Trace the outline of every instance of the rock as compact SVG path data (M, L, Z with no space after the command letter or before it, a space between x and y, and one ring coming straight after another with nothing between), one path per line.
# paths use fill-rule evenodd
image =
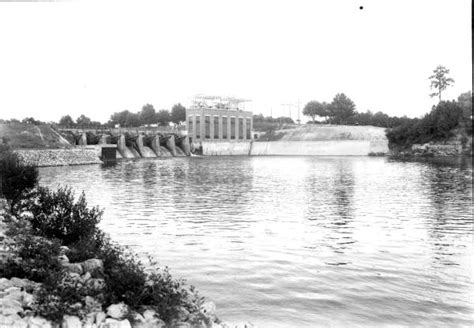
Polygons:
M0 314L0 327L4 327L27 328L28 324L28 323L19 316L17 315L4 315Z
M94 298L90 296L86 296L85 299L86 308L88 312L98 312L102 310L102 307L100 303Z
M143 316L145 320L149 320L157 318L159 318L158 314L153 310L146 310L143 314Z
M174 326L173 324L173 328L191 328L191 327L190 323L184 322L180 322L176 323Z
M95 322L96 312L92 312L87 314L84 321L84 325L88 325L90 326L94 324Z
M180 307L178 311L177 320L180 321L187 321L187 318L188 320L190 314L188 310L183 307Z
M26 292L23 294L22 305L25 307L30 307L34 304L35 300L35 298L33 294L27 293Z
M23 312L23 308L15 303L16 304L9 305L1 309L1 313L4 315L16 315Z
M105 286L105 282L103 279L95 278L90 278L86 283L88 287L95 291L101 291Z
M50 322L44 318L40 317L29 317L28 320L28 328L52 328L52 326Z
M70 252L70 249L66 246L60 246L59 254L61 255L65 255Z
M160 319L157 313L153 310L147 310L142 314L144 315L137 314L134 316L134 320L132 326L134 328L162 328L166 327L166 326L165 322Z
M83 273L83 269L81 265L82 264L76 263L62 263L62 265L67 271L72 273L76 273L80 275Z
M8 294L10 294L18 291L21 292L21 288L13 286L10 287L5 289L4 291Z
M5 299L5 297L2 297L0 300L0 309L3 309L7 307L22 307L22 306L21 302L13 300Z
M83 281L87 281L87 280L91 279L91 275L90 272L86 272L81 278Z
M127 319L123 320L118 320L110 318L107 318L105 321L105 325L104 323L103 328L132 328L130 323Z
M79 318L75 316L65 315L63 317L62 325L61 323L61 328L81 328L82 326L82 324Z
M0 291L1 291L13 286L13 283L8 279L4 278L0 278Z
M121 303L115 304L110 305L107 309L107 315L112 318L117 319L123 319L128 313L128 307L122 301Z
M95 323L98 325L99 325L104 322L105 318L106 320L106 315L103 311L99 311L101 312L96 313L95 319Z
M82 267L85 272L89 272L92 274L96 273L97 272L102 272L103 270L103 261L99 259L90 259L83 262L82 263Z
M133 312L131 315L131 319L132 317L133 322L144 322L145 320L144 316L136 312Z
M28 323L23 319L21 318L17 318L19 319L14 320L12 326L10 327L21 328L26 328L28 327Z
M22 279L14 277L10 279L10 280L13 286L20 288L25 288L33 286L36 283L27 279Z
M21 303L23 299L24 292L18 289L19 290L13 290L10 292L4 292L7 294L2 298L5 300L7 300L11 302L14 301L20 302Z
M216 307L214 303L215 302L207 301L209 302L205 302L202 306L201 304L200 312L204 314L206 316L215 316Z
M98 328L98 326L94 323L90 323L87 322L81 327L86 328Z
M67 256L65 255L62 255L58 256L58 259L61 264L69 263L69 260Z

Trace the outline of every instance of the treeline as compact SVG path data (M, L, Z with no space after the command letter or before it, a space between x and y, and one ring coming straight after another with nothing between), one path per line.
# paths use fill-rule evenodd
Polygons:
M393 117L379 111L375 113L370 111L362 112L357 112L355 103L343 93L336 94L331 103L321 102L314 100L307 103L303 110L303 115L308 116L311 118L313 124L319 123L353 125L369 125L381 127L394 127L405 123L411 120L405 116L403 117ZM318 121L315 119L319 117Z
M256 131L270 131L272 130L284 128L286 124L294 124L293 118L289 117L283 117L285 116L274 118L270 116L265 117L261 114L257 114L259 115L253 115L253 129Z
M270 116L265 117L261 114L257 114L259 115L253 115L253 123L267 123L286 124L294 124L294 122L292 118L290 117L283 117L285 116L274 118Z
M414 144L423 144L432 141L446 140L454 136L456 132L464 136L463 140L466 141L466 136L472 136L472 96L471 92L467 92L460 95L456 101L441 101L437 106L433 106L432 110L422 118L418 119L410 119L395 127L387 132L387 137L391 145L401 149L408 148Z
M32 117L27 117L20 121L20 120L14 118L9 120L0 119L0 123L20 123L36 125L48 124L48 123L38 120L37 120Z
M108 123L108 125L114 126L118 124L122 127L139 127L137 126L156 124L162 126L167 126L171 123L179 125L186 120L186 108L179 103L172 107L171 112L165 109L155 111L153 105L147 104L142 107L141 111L134 113L127 110L113 113Z

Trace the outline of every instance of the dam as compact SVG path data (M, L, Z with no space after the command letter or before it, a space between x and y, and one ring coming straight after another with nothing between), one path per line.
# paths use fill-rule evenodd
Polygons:
M206 114L202 125L200 118L205 111L201 110L197 115L195 111L188 115L188 129L179 133L151 133L128 131L118 134L77 131L64 135L73 145L84 146L96 150L98 156L103 157L102 153L104 148L115 148L115 159L124 159L189 156L195 154L206 156L354 156L383 155L389 152L388 143L384 128L369 126L319 125L296 125L287 127L283 129L264 132L256 132L251 130L252 120L246 117L240 118L226 117L227 111L212 111L220 116ZM244 112L240 112L236 115L251 115Z
M72 145L79 146L83 146L90 149L96 149L98 157L103 157L104 149L109 149L113 148L116 150L112 156L108 153L107 158L120 159L148 158L163 157L191 156L191 149L188 136L176 133L151 133L127 131L119 134L113 134L110 132L100 133L91 130L85 131L69 131L61 131L62 136L68 140Z

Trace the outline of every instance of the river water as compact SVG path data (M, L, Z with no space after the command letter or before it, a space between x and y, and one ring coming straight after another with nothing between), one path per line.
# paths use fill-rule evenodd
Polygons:
M472 163L438 163L398 162L386 158L346 157L192 157L123 161L111 166L96 165L40 169L40 184L49 186L68 185L78 192L84 190L90 205L99 205L105 209L101 227L120 243L130 246L141 255L150 254L163 266L168 266L175 277L185 278L205 296L216 303L219 317L225 321L238 323L248 321L263 327L374 326L424 326L428 327L469 326L474 324L473 247Z

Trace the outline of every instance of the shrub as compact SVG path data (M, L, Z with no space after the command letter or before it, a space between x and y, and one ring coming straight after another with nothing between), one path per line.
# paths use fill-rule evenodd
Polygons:
M14 234L15 243L12 252L12 256L4 263L0 269L1 276L8 278L12 277L25 278L37 282L48 284L54 282L61 270L61 266L57 258L59 254L59 242L53 239L51 240L31 234L24 224L25 229L19 233L15 229L7 234Z
M75 203L73 194L70 188L60 188L56 191L52 191L47 188L39 187L35 193L34 197L26 207L32 214L30 220L33 229L37 234L51 238L56 238L61 240L64 245L70 245L78 242L82 240L90 240L95 236L98 231L98 224L102 215L102 211L97 207L88 210L84 194L83 192Z
M100 310L100 303L102 299L100 292L91 288L83 278L66 273L62 273L57 279L54 284L43 285L41 289L36 294L37 300L33 310L47 319L57 322L62 319L63 315L74 315L84 319L90 310ZM86 297L94 297L94 309L89 308L91 304L87 304Z
M142 304L152 307L160 316L164 321L169 321L177 317L183 307L189 312L194 313L199 311L199 306L193 302L190 293L184 287L184 280L173 279L168 270L168 267L163 270L156 270L149 275L146 284L141 301Z
M104 276L106 285L105 300L108 303L113 303L124 302L134 309L138 308L140 304L145 286L146 276L143 265L131 252L120 246L112 242L109 238L105 238L104 242L97 255L97 257L103 260L104 266Z
M10 206L11 211L14 215L16 212L16 206L23 196L25 192L35 187L38 181L38 171L36 167L22 163L18 155L10 151L8 147L2 146L0 153L0 195L3 195L7 200Z

